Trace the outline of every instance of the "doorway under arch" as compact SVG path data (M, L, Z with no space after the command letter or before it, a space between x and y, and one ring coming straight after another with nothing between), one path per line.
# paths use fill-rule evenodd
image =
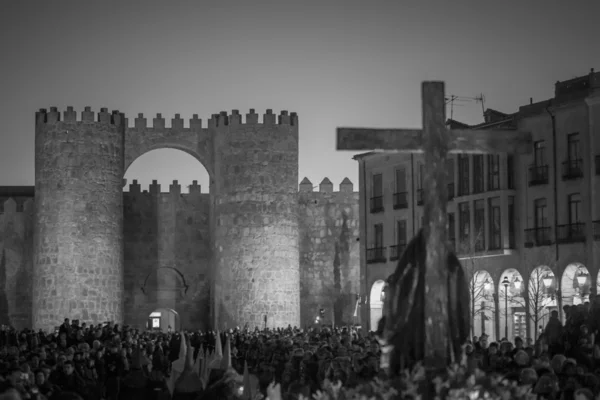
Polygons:
M377 330L378 323L382 316L383 302L383 290L385 286L385 282L382 280L377 280L371 287L369 303L370 305L370 313L369 330L373 331Z
M177 331L181 331L181 323L179 314L175 310L168 308L158 308L149 314L147 325L147 330L160 331L166 334L169 330L170 327L173 332Z

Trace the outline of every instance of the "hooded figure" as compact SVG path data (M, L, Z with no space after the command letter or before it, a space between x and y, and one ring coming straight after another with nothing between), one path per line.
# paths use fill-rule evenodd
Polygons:
M382 346L382 356L384 363L389 365L389 372L393 375L397 375L401 369L409 367L424 359L425 353L425 281L426 259L426 242L424 233L422 228L416 236L411 240L399 261L395 272L387 280L387 285L383 308L383 315L378 325L377 335ZM461 265L455 254L449 250L447 262L448 276L448 314L449 318L448 337L450 359L460 362L462 355L462 347L468 339L470 328L470 300L468 283Z

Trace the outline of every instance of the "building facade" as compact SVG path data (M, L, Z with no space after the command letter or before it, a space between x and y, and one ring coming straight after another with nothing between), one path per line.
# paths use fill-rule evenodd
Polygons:
M600 75L592 70L590 74L555 84L555 96L548 100L523 106L514 114L505 114L489 108L484 114L484 123L472 126L453 120L446 121L449 128L474 129L516 129L532 133L534 143L531 155L488 154L453 154L448 161L448 236L470 279L473 334L487 333L493 339L537 336L537 331L547 320L550 311L586 301L597 291L600 229L600 198L598 193L600 174ZM373 330L381 314L383 281L395 270L398 259L408 242L422 226L423 210L423 156L416 154L381 153L373 152L358 155L361 234L361 268L363 301L362 318Z

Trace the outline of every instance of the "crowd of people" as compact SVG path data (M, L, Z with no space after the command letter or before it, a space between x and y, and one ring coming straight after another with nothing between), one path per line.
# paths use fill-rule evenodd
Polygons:
M89 399L93 400L142 399L218 399L321 400L348 399L343 389L386 378L386 372L380 369L380 350L375 331L363 336L355 327L314 327L305 330L291 327L273 330L259 330L237 329L219 333L142 331L124 326L105 324L94 326L72 323L67 318L57 331L50 334L28 330L18 332L4 326L0 333L0 399ZM598 327L594 309L587 304L564 308L564 325L559 319L558 312L553 311L548 323L536 340L516 338L489 343L485 334L466 343L463 363L465 370L501 374L507 380L530 386L537 398L554 399L596 399L600 394L600 345L595 342Z

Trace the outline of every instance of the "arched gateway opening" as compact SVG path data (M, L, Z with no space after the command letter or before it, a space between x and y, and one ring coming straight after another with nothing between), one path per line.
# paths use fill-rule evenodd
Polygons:
M210 325L210 287L209 282L210 260L210 211L211 203L209 191L210 179L208 171L196 158L184 151L169 148L148 151L134 160L125 173L125 185L123 194L124 214L125 290L125 320L128 324L166 332L169 326L174 330L178 330L183 326L187 329L207 329Z
M167 308L160 308L151 312L148 318L146 329L148 330L164 332L165 333L171 331L181 331L181 323L179 314L174 310Z
M373 331L377 330L378 323L382 316L383 306L385 281L379 280L373 283L371 290L369 302L370 304L370 321L369 330Z

